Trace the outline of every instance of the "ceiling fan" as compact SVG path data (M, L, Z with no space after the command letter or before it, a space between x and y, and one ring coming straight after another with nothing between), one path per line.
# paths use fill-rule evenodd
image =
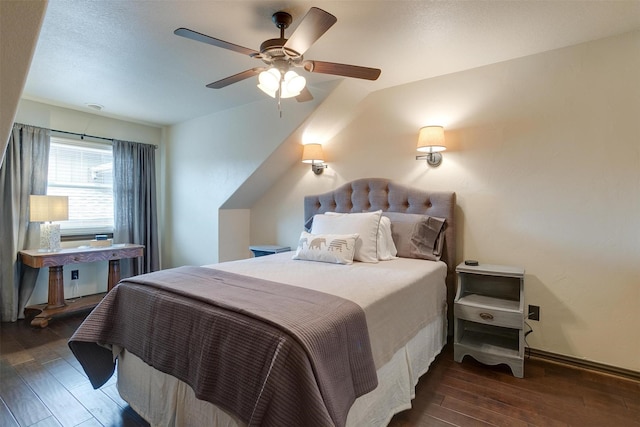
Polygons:
M309 72L336 75L371 80L377 80L382 70L367 67L304 59L303 54L338 20L335 16L319 8L312 7L303 18L295 30L287 40L284 36L284 31L292 23L292 16L283 10L272 14L272 20L280 31L280 38L265 40L258 51L208 36L186 28L175 29L174 34L246 55L263 61L265 66L256 67L208 84L208 88L219 89L259 74L259 88L269 95L277 99L295 97L298 102L308 101L314 98L306 87L306 80L292 69L301 68Z

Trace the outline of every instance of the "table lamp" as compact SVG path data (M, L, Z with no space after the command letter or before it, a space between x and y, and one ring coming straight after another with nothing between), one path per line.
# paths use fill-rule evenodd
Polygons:
M52 252L60 250L60 225L51 223L57 221L68 220L68 196L30 195L30 222L41 222L40 229L40 251Z

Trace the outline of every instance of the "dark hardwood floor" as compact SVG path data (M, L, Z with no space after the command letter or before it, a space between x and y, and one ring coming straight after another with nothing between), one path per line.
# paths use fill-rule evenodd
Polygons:
M530 358L525 363L525 379L514 378L505 366L490 367L482 365L467 357L462 364L453 362L452 350L449 344L419 383L412 409L396 415L391 422L391 427L427 426L640 426L640 382ZM99 390L93 390L80 366L65 343L83 319L82 314L53 321L47 329L36 329L22 322L0 324L0 426L149 426L118 396L115 377Z

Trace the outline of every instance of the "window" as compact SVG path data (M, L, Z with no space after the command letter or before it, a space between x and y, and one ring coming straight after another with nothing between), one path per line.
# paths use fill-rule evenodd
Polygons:
M60 222L62 235L70 235L112 233L114 225L113 186L112 170L113 166L112 146L108 144L73 140L52 137L49 158L47 195L60 195L69 197L69 220Z

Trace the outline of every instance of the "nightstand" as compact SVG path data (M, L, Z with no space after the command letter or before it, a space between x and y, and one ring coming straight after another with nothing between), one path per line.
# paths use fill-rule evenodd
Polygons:
M456 269L458 280L457 291L454 301L454 361L461 362L466 354L485 364L492 365L503 363L509 366L515 377L524 378L524 269L518 267L482 264L474 267L460 263Z
M275 254L277 253L290 251L290 247L274 245L258 245L254 246L249 247L255 257L257 257Z

